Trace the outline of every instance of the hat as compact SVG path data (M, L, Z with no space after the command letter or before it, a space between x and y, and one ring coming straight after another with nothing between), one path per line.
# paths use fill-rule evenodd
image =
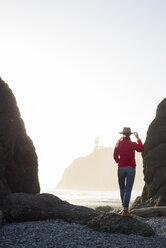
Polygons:
M131 128L127 127L124 127L122 132L118 132L121 134L133 134L133 132L131 132Z

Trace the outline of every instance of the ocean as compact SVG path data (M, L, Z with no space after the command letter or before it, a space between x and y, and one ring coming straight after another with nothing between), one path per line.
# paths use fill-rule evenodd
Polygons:
M100 206L110 206L114 208L121 208L120 194L118 190L110 191L86 191L68 190L64 190L51 189L47 190L42 190L41 194L42 193L46 193L44 192L50 193L55 195L61 199L67 201L72 204L85 206L88 207L94 208ZM141 191L132 191L131 199L130 203L132 203L135 199L136 197L141 195Z

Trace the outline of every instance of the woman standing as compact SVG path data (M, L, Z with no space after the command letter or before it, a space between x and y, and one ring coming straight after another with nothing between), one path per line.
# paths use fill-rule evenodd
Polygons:
M139 152L143 152L144 148L137 132L132 133L130 128L126 127L124 127L122 132L119 133L124 135L123 136L119 141L118 141L114 150L114 159L118 165L118 181L119 183L121 200L123 208L122 212L122 216L132 217L131 216L131 215L128 211L131 194L132 189L135 177L135 169L136 165L135 156L135 151ZM132 134L134 134L137 140L137 143L131 141L130 136Z

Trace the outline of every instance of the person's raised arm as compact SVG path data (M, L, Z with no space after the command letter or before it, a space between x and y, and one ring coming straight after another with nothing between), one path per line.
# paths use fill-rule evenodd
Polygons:
M139 135L136 131L134 134L137 140L137 143L134 143L137 145L135 147L136 151L141 152L145 151L144 150L144 147L140 138L139 139Z

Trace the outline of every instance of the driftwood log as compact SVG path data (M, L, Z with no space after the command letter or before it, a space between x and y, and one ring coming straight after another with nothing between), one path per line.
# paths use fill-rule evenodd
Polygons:
M144 208L136 209L132 209L130 212L135 215L143 217L157 217L166 216L166 206L160 206L158 207L152 207Z

